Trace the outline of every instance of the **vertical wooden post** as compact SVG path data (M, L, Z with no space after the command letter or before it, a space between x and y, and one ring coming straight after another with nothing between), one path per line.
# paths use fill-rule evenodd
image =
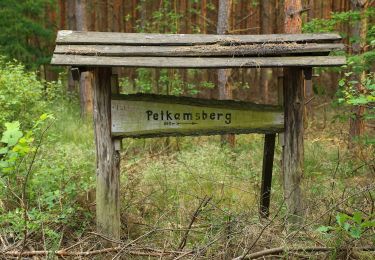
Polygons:
M106 236L116 239L120 239L120 212L119 189L119 165L120 159L119 154L115 149L115 142L111 135L111 76L112 72L110 67L104 68L93 68L94 109L93 113L96 148L96 178L96 215L97 231Z
M302 72L302 68L284 68L284 111L285 117L284 126L285 128L284 139L283 160L282 165L283 175L284 197L287 208L287 221L292 224L300 222L302 215L302 204L301 181L303 174L304 146L303 139L304 128L303 123L304 100L304 96Z
M312 110L311 102L314 96L312 85L312 68L310 67L303 69L305 79L304 84L305 97L306 101L304 108L304 112L305 128L307 128L307 120L310 115L312 115L313 111Z
M264 147L263 161L262 176L261 190L260 199L260 215L265 218L269 216L270 197L271 193L272 174L274 155L276 134L265 134Z

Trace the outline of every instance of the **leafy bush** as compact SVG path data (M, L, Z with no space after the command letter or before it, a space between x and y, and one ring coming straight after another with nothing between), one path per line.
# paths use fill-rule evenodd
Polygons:
M30 130L22 131L18 122L5 123L5 129L0 140L0 233L5 235L4 239L11 239L15 241L21 241L26 233L38 240L42 237L46 248L57 249L62 236L61 228L80 234L92 220L91 214L87 209L83 210L86 205L85 194L93 186L93 157L92 146L86 147L87 143L82 144L60 139L66 137L66 133L61 128L63 123L66 132L70 132L68 126L71 122L60 114L58 120L48 114L42 114ZM79 123L75 117L75 123L78 127ZM93 137L86 134L86 139Z
M18 121L22 128L26 129L32 127L34 119L46 112L48 102L59 96L62 88L59 84L52 82L47 83L39 80L35 72L26 72L24 66L15 62L5 62L4 58L0 57L0 131L2 131L5 122L9 122Z

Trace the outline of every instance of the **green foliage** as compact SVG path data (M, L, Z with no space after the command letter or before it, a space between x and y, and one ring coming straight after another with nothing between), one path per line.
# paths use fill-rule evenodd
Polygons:
M57 120L49 114L43 114L34 124L32 128L26 131L21 131L19 122L6 123L5 130L2 134L0 146L0 205L0 234L13 234L15 240L21 240L26 226L29 233L37 237L44 236L47 249L57 249L62 235L58 228L63 226L65 230L70 229L74 232L82 232L91 221L92 217L90 212L84 211L81 205L77 201L80 196L93 187L94 155L92 142L84 141L93 138L88 126L78 120L79 116L79 111L74 104L65 103L66 107L75 107L74 112L70 109L57 110ZM71 126L76 127L85 134L76 138L70 135L76 132ZM27 211L27 223L24 219L24 210ZM24 194L23 187L27 188Z
M8 60L16 59L23 62L29 68L38 68L40 64L45 64L49 63L52 44L54 39L55 31L54 25L46 23L46 13L47 7L54 8L55 0L35 0L31 1L27 0L19 0L15 1L11 0L0 0L0 54L6 56Z
M1 58L0 65L0 138L0 234L12 234L14 240L22 239L25 228L34 236L45 238L45 247L53 249L58 247L61 237L60 226L78 233L83 231L92 220L91 213L83 210L82 203L77 200L92 188L94 177L94 151L91 124L80 119L78 102L63 95L63 88L61 82L46 82L38 79L36 73L26 71L24 66L15 62L6 62ZM56 115L56 119L50 115L50 111Z
M161 0L160 3L160 8L152 13L151 19L147 20L143 17L136 21L136 32L150 32L171 33L178 33L180 20L184 17L179 13L172 7L172 2L168 0ZM147 0L141 0L137 8L141 13L146 12L145 7Z
M360 239L365 231L375 227L375 220L373 215L368 218L364 218L362 213L360 211L355 211L351 217L344 213L340 213L336 215L336 226L321 226L316 230L325 234L329 234L345 239L351 238L354 239Z
M350 107L355 106L362 106L366 108L365 114L363 116L363 120L375 120L375 73L373 72L363 76L359 80L353 77L354 72L345 72L343 78L338 82L339 87L337 93L337 102L338 104ZM364 136L362 140L364 144L375 144L375 137L368 136ZM359 90L358 85L362 86ZM355 115L349 114L350 117Z
M47 110L48 103L55 100L61 96L62 87L60 83L39 81L35 72L26 72L24 66L15 62L5 62L3 58L0 55L0 107L2 108L0 111L0 131L2 130L5 122L19 121L22 127L29 128L33 125L32 120Z
M160 70L157 80L151 69L145 68L140 68L136 70L137 75L133 83L128 77L120 79L121 92L126 94L142 92L140 93L153 93L175 95L195 95L199 93L198 87L207 88L214 88L215 86L212 82L204 81L199 83L199 85L191 83L184 81L181 75L178 71L169 69L164 69ZM197 73L197 70L188 70L188 73Z
M375 73L369 73L359 82L356 80L351 79L353 72L347 72L349 73L344 73L345 77L340 80L339 83L341 97L337 100L341 103L345 103L351 105L365 105L369 107L370 114L365 117L371 118L375 118L374 104L375 106ZM359 91L356 86L357 84L361 84L364 90Z
M5 123L6 129L2 136L0 146L2 142L3 147L0 148L0 157L1 155L0 164L0 176L6 174L13 172L19 161L23 159L27 154L36 150L32 147L32 143L34 140L32 131L29 131L24 135L20 129L20 125L18 121L10 123Z
M341 34L356 50L353 54L347 53L347 65L341 67L342 76L338 84L337 99L335 103L348 106L350 108L361 106L367 107L366 114L359 119L367 120L375 118L375 92L374 88L375 84L375 76L374 72L370 72L375 61L375 25L370 22L375 16L375 7L370 7L363 11L352 11L336 13L333 12L330 19L315 19L303 25L303 32L331 32L339 29L346 25L352 27L358 27L358 32L363 15L367 16L368 22L368 29L365 39L360 39L359 35L351 35ZM365 136L356 139L364 140L364 144L375 144L375 139L370 137ZM358 117L356 114L350 113L348 114L344 113L335 117L339 118Z
M360 11L349 11L345 12L340 12L332 13L330 19L315 19L303 25L303 32L307 33L322 32L333 32L338 30L344 25L349 25L350 27L357 26L360 21L362 15ZM365 70L369 70L375 60L375 52L374 48L368 48L368 50L362 54L348 55L348 62L351 66L346 68L350 70L359 73ZM366 44L371 47L375 47L375 25L370 23L369 22L369 26L366 37ZM351 36L341 33L344 38L348 38L348 41L352 44L360 44L361 39L357 36ZM375 7L370 7L366 10L365 14L369 20L374 19L375 17Z

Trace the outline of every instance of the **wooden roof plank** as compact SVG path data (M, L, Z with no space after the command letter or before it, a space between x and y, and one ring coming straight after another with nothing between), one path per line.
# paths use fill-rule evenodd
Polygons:
M54 54L63 54L101 56L115 56L119 57L134 56L190 57L221 56L275 56L296 54L317 53L328 53L331 51L344 49L344 44L338 43L334 43L330 44L326 43L310 43L302 44L292 43L268 44L260 44L233 46L208 45L186 46L134 46L112 45L57 45Z
M197 44L205 45L210 44L233 45L260 43L271 43L294 42L332 42L341 40L341 36L339 34L331 33L307 34L283 34L249 35L220 35L198 34L157 34L135 33L100 32L71 31L64 30L58 32L56 43L59 44L89 44L124 45L199 45Z
M295 66L302 67L316 67L339 66L344 65L347 59L343 56L308 56L286 57L237 57L233 58L213 57L207 57L203 58L195 57L116 57L94 56L74 55L54 54L52 59L51 64L58 65L85 66L111 66L134 67L172 68L246 68L275 67L291 67Z

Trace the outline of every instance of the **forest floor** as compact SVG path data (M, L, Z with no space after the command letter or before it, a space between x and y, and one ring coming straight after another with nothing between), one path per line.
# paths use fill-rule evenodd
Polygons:
M92 124L81 120L76 106L56 108L55 119L40 151L31 183L32 190L30 199L37 202L34 207L29 206L27 236L24 240L23 212L10 211L2 216L1 235L2 258L17 257L17 252L23 251L23 256L41 258L56 255L66 259L86 257L92 259L147 259L154 257L161 259L223 259L242 258L363 259L375 259L375 224L374 219L375 181L374 148L369 145L361 146L355 154L347 150L347 123L334 118L339 112L328 103L315 109L315 116L311 117L305 133L305 168L303 181L304 221L299 227L286 227L280 168L281 145L277 140L272 188L270 215L268 219L261 219L258 214L263 148L263 135L237 135L235 148L221 145L220 136L146 139L124 139L121 154L121 220L123 224L121 241L110 241L95 232L95 152L93 140Z

